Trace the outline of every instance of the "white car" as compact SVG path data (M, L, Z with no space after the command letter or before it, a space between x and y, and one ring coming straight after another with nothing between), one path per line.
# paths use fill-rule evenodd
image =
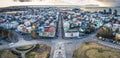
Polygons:
M10 47L16 43L11 43L7 45L11 46Z

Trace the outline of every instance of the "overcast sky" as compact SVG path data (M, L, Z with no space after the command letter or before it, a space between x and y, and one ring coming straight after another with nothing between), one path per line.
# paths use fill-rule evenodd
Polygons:
M120 6L120 0L95 0L103 4L109 5L112 6Z
M13 2L17 0L0 0L0 7L4 7L18 5L88 5L86 6L91 5L105 6L119 6L120 2L120 0L31 0L31 2Z

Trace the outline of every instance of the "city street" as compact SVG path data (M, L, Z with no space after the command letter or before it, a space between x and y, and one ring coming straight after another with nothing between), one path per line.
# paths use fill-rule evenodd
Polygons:
M60 47L64 49L65 50L62 50L64 57L62 58L72 58L72 57L74 50L75 50L82 44L86 42L95 42L99 44L107 46L112 48L119 49L120 49L120 46L112 43L98 40L96 36L97 32L94 33L86 36L87 37L80 37L80 39L78 38L66 39L64 38L63 40L62 25L63 27L62 23L62 19L60 13L57 15L59 15L58 20L59 20L58 23L58 32L57 33L58 37L54 39L33 39L31 38L30 40L30 37L25 36L18 33L16 33L16 37L17 35L18 37L17 36L18 42L12 43L13 42L9 43L6 43L2 45L0 45L0 50L9 49L13 48L14 50L14 48L28 45L42 44L46 44L50 46L51 46L51 51L50 58L54 58L58 55L56 54L55 53L56 49L54 48ZM59 43L59 42L63 43L60 45L65 45L63 46L55 45Z

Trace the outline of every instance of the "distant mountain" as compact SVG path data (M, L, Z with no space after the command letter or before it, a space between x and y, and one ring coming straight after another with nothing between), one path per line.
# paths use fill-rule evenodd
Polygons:
M32 0L14 0L12 1L19 2L32 2Z
M120 7L120 6L114 6L116 7Z
M82 6L89 7L101 7L99 5L95 4L86 4L88 5L84 5Z

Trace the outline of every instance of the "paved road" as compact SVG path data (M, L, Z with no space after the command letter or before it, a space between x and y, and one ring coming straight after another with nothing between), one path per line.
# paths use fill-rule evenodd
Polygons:
M53 53L54 52L52 56L54 56L50 58L66 58L66 54L65 51L66 53L65 48L64 42L58 42L56 43L55 44L54 49Z

